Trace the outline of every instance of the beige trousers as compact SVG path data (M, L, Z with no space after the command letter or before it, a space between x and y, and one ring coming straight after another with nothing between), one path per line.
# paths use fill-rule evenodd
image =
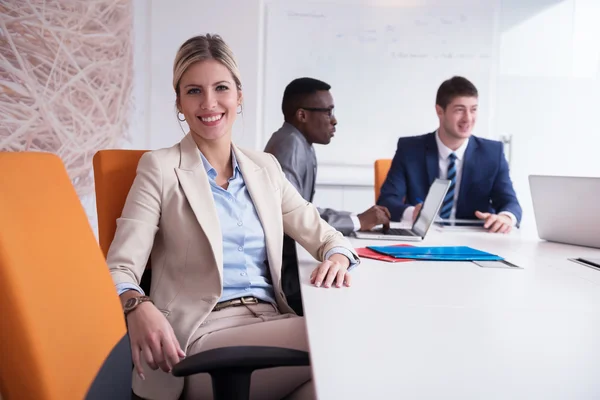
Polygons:
M201 336L185 350L188 355L219 347L251 345L262 346L275 346L308 351L306 328L304 318L291 314L282 314L271 304L260 303L253 305L231 307L211 313L199 328ZM302 367L281 367L254 371L251 380L251 399L261 400L280 399L315 399L310 366ZM212 399L212 386L209 374L199 374L185 378L184 391L180 399L187 400Z

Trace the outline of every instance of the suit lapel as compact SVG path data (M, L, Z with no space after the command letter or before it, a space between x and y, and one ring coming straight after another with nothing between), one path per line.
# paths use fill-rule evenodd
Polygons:
M274 192L280 188L273 188L265 168L261 168L248 157L238 148L234 144L233 149L247 189L251 197L264 231L268 259L271 273L279 269L273 267L281 264L281 249L283 245L283 234L281 218L281 203L277 201L278 196ZM279 276L272 276L273 280L279 280Z
M213 255L222 277L223 259L223 253L222 234L216 208L207 174L204 168L200 154L196 144L189 133L180 143L181 158L180 167L175 169L180 184L194 214L205 234L213 251Z
M428 177L428 183L430 186L438 176L439 172L439 158L437 144L435 138L435 133L429 133L426 139L426 147L425 154L426 162Z
M464 215L463 209L465 211L466 203L469 197L468 191L471 186L478 162L477 158L479 153L476 150L478 146L476 138L472 136L469 141L464 157L462 171L461 180L457 204L457 215Z

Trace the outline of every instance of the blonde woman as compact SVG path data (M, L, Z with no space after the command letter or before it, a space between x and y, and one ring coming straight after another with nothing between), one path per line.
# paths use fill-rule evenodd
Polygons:
M267 153L240 149L231 142L232 127L242 103L242 85L237 65L231 50L218 35L192 37L180 47L174 63L173 80L179 119L187 121L190 131L181 142L172 147L146 153L139 162L136 177L117 225L117 231L107 257L110 270L125 309L136 372L133 381L133 392L142 398L166 400L211 398L210 376L202 374L186 378L176 378L168 372L182 357L212 348L235 345L268 345L308 350L304 319L295 315L287 303L281 287L282 244L284 231L321 262L311 275L311 283L325 288L351 285L348 269L358 263L358 258L347 240L319 217L318 211L312 204L304 200L285 178L275 158ZM287 367L256 371L252 377L251 396L256 399L283 398L314 398L310 367ZM149 256L152 262L153 274L150 294L147 298L138 286Z

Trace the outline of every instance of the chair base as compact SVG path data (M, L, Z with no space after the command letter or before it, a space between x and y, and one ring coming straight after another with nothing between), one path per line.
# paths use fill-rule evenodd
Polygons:
M250 383L251 375L254 370L269 368L289 366L310 366L309 352L285 348L263 346L232 346L212 349L189 356L174 366L172 372L174 376L183 377L206 372L211 375L214 400L245 400L250 398Z
M250 394L251 375L254 369L229 369L227 370L210 372L212 381L213 393L213 398L216 400L249 400Z

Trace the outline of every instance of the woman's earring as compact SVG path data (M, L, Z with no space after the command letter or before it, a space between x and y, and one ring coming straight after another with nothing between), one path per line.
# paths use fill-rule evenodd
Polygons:
M179 111L177 115L177 117L180 122L184 122L186 119L185 120L185 115ZM179 115L180 113L183 117L184 118L180 118Z
M237 114L241 114L243 110L243 108L241 104L238 105L239 109L237 110Z

